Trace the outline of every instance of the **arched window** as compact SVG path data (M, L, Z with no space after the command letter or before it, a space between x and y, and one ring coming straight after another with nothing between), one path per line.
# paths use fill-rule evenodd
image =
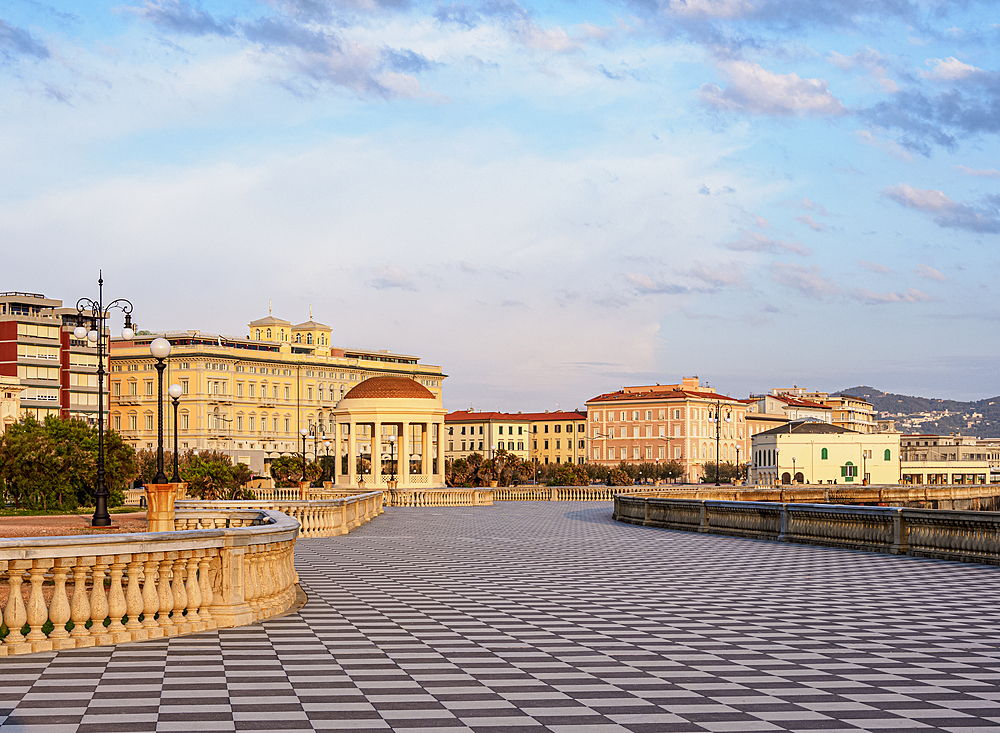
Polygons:
M824 447L824 448L821 449L821 459L825 460L828 459L828 449Z
M884 454L884 460L888 461L891 460L891 450L889 449L885 449Z
M307 344L311 345L313 342L313 337L311 333L307 334L306 341Z
M301 334L296 334L295 341L297 343L301 343L302 341Z
M256 329L255 334L255 340L259 341L261 337L261 333L260 329Z
M270 328L269 327L266 331L266 338L269 340L271 340L272 336L272 332Z

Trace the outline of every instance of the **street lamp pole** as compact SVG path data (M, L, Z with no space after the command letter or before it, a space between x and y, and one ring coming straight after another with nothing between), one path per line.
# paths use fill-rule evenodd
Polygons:
M391 435L387 438L390 445L390 463L391 479L394 483L396 479L396 466L395 461L396 437L395 435Z
M301 481L306 481L306 436L308 435L308 431L306 428L302 428L300 432L302 445L302 476Z
M173 467L173 475L170 480L171 483L181 483L179 472L178 441L178 417L179 399L183 393L182 387L177 384L173 384L168 389L168 394L172 400L173 407L174 425Z
M716 427L716 486L720 486L720 445L722 417L721 412L721 400L716 400L715 412L713 417L710 409L709 421L715 421ZM731 408L727 407L726 422L732 422L732 417Z
M78 340L86 339L97 345L98 355L98 456L95 495L95 512L92 518L92 526L103 527L112 525L107 506L108 492L106 485L104 438L104 392L105 324L108 312L115 307L125 314L125 321L121 336L130 341L134 335L134 328L131 318L133 307L129 300L117 299L106 305L103 302L103 275L99 272L99 295L96 301L86 298L79 299L77 303L77 325L73 333ZM90 330L84 326L85 320L89 320ZM84 312L89 310L89 315L85 317Z
M325 452L325 456L323 476L325 482L327 479L327 472L329 469L329 451L331 444L330 440L325 440L324 442Z
M153 480L153 484L164 484L169 482L164 471L163 434L163 376L166 365L166 360L171 350L171 343L166 339L161 337L153 340L149 346L150 353L156 360L155 367L158 373L157 400L158 435L157 460L157 472Z

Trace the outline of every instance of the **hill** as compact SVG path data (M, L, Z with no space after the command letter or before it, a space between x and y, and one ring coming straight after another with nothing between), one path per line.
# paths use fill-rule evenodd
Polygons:
M1000 396L971 402L913 396L883 392L872 387L862 385L841 390L835 393L863 397L872 403L879 418L896 420L896 428L905 433L925 433L948 434L953 432L981 438L1000 438Z

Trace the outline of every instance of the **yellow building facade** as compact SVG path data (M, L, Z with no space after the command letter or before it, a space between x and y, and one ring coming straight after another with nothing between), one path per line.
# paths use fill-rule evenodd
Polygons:
M531 423L525 415L496 412L480 412L469 410L448 413L445 417L445 454L448 460L466 458L474 452L490 458L497 449L502 448L526 461L531 460Z
M752 453L749 480L752 485L801 484L898 484L900 480L900 437L898 433L867 434L855 432L839 426L816 421L800 420L759 433L752 438Z
M309 458L325 456L324 442L335 432L333 412L348 390L374 376L402 376L417 381L440 401L443 378L440 367L420 364L418 357L377 350L345 349L331 346L331 328L311 320L296 325L270 316L249 323L249 339L205 333L196 330L158 333L141 332L131 341L113 340L110 347L109 424L137 449L156 447L157 374L149 348L150 341L162 336L172 343L164 379L165 448L172 448L173 409L165 393L168 385L176 383L182 387L177 423L179 449L216 450L226 452L237 462L247 463L255 473L266 474L272 460L282 455L301 452L300 430L309 430L305 448Z
M531 426L531 460L540 465L569 463L584 464L587 456L586 441L587 413L572 411L558 411L526 414Z

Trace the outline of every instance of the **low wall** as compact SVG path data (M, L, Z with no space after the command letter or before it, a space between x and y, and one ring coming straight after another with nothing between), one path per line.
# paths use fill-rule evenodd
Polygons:
M294 603L298 579L294 566L294 547L300 528L297 520L273 510L262 509L230 515L230 527L169 532L0 539L0 600L4 600L3 625L6 635L0 647L0 656L137 641L247 624L282 613Z
M647 526L809 544L833 546L897 554L1000 565L1000 513L891 507L829 505L767 502L675 499L619 494L615 499L614 519L620 521Z
M494 494L495 489L485 488L452 488L420 489L412 488L398 488L389 490L388 505L396 507L434 507L457 506L485 506L493 504Z
M383 492L377 491L358 495L323 501L302 501L298 500L282 501L208 501L192 500L178 501L175 505L175 528L179 530L233 526L232 522L242 522L265 511L280 512L301 523L300 538L328 537L342 535L383 513Z
M737 501L768 501L792 503L862 504L932 509L962 509L994 511L1000 509L1000 485L981 484L920 485L889 484L860 486L826 485L771 487L745 487L702 485L644 490L636 493L643 496L683 499Z

